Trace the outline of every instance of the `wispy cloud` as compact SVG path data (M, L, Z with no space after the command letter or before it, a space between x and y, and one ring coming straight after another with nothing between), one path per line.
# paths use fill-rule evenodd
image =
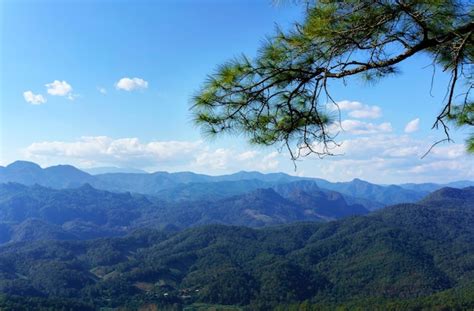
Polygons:
M404 127L404 132L407 133L411 133L415 132L419 130L420 119L419 118L415 118L417 119L412 120L406 124L405 129Z

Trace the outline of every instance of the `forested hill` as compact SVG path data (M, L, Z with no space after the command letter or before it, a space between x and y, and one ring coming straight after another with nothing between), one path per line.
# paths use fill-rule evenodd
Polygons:
M474 309L474 186L460 190L441 189L417 204L400 204L363 216L352 217L327 223L302 223L259 229L218 225L202 226L175 233L143 229L123 238L111 238L88 241L54 241L13 243L0 248L0 290L4 295L0 303L0 307L18 310L42 306L66 306L78 310L125 306L132 309L142 306L177 309L181 306L199 303L233 305L255 310L269 310L277 307L294 309L316 307L333 309L337 306L386 309Z
M282 185L275 190L271 188L257 189L250 192L221 199L209 200L170 202L137 194L110 192L96 189L88 184L72 189L52 189L37 185L29 186L14 183L0 184L0 243L14 242L30 240L77 240L124 235L138 228L150 227L155 228L182 229L194 226L214 223L258 227L304 221L326 221L350 216L367 214L368 210L358 204L349 204L339 193L312 188L307 188L292 184Z

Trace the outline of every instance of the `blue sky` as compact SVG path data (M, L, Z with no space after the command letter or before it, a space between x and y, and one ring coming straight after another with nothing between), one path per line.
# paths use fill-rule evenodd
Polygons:
M213 174L220 174L243 170L277 171L336 180L348 180L357 177L377 182L398 183L409 181L445 181L474 178L474 157L465 155L463 144L464 132L452 131L456 143L441 146L422 161L420 157L434 141L442 137L442 133L430 129L441 105L448 77L438 69L431 96L430 89L432 68L428 56L415 56L400 67L402 74L386 79L375 85L366 85L360 81L352 81L347 87L333 85L333 96L343 103L343 124L346 131L342 137L341 156L323 159L307 158L298 163L296 173L287 154L276 147L258 148L247 145L242 137L225 137L208 142L190 122L189 101L206 77L221 63L242 53L253 56L266 35L271 35L277 24L285 29L302 16L301 8L290 3L275 5L270 1L245 0L91 1L4 0L0 5L1 34L0 118L0 164L5 165L17 159L32 160L43 166L67 163L84 168L100 166L134 167L151 171L160 170L176 171L187 170Z

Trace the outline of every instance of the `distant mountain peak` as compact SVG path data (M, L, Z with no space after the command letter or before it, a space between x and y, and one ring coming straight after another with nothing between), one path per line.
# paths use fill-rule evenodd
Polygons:
M230 175L237 176L243 176L247 177L250 176L252 177L264 175L262 173L255 171L248 171L242 170L232 174Z
M446 200L456 200L468 203L474 202L474 187L472 186L461 189L448 187L445 187L431 193L427 196L420 202L423 204L430 204L434 202Z
M48 167L43 170L47 171L51 171L66 172L78 173L86 175L90 175L89 174L71 165L56 165L54 166Z
M40 169L41 171L41 167L37 164L33 162L18 160L8 165L6 168L11 169L17 170L18 169L33 169L37 170Z
M143 170L133 168L113 167L93 167L95 168L84 169L82 170L92 175L106 174L113 173L128 173L143 174L147 174L149 173Z

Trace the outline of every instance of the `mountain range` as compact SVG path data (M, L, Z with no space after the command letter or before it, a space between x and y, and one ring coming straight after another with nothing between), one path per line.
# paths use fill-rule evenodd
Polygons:
M118 193L95 189L89 183L77 188L54 189L36 185L30 186L14 183L0 184L0 227L3 233L0 243L15 242L27 240L60 239L58 240L86 239L122 235L142 227L166 228L175 230L212 223L258 227L302 221L326 221L354 215L363 215L370 212L361 205L347 203L341 194L331 191L323 191L313 184L311 189L300 186L301 181L287 184L281 184L274 188L261 188L244 193L220 199L185 201L165 201L140 194Z
M279 173L240 172L228 175L212 176L189 172L119 173L90 174L67 164L44 168L30 162L18 161L0 169L0 310L103 310L109 308L131 310L296 310L359 309L393 310L474 309L474 183L469 181L453 182L451 186L429 183L419 184L379 185L358 179L347 182L330 182L325 179L300 177Z
M140 229L125 236L82 241L27 241L0 246L0 293L0 308L19 310L27 308L42 309L96 310L100 308L117 308L137 310L178 310L186 306L190 310L204 310L212 305L215 310L312 310L331 309L416 310L465 310L474 308L474 186L464 189L444 188L434 192L417 203L393 205L364 216L357 216L329 222L305 222L255 229L239 226L206 225L175 232L149 229ZM271 198L277 195L274 190L261 190ZM253 198L242 198L242 203Z
M330 182L324 179L300 177L279 173L264 174L257 172L239 172L234 174L218 176L212 176L187 172L170 173L166 172L144 173L112 173L92 175L69 165L59 165L42 169L39 165L31 162L17 161L5 167L0 167L0 183L13 182L28 185L36 184L47 187L58 189L78 187L86 183L98 189L116 192L127 192L145 194L155 196L164 200L181 201L220 199L244 193L262 188L266 188L297 181L310 181L322 189L340 192L350 204L360 204L371 210L398 203L415 202L421 199L429 193L444 187L452 187L461 188L474 185L473 181L464 181L441 185L435 184L425 184L379 185L356 179L349 182Z

